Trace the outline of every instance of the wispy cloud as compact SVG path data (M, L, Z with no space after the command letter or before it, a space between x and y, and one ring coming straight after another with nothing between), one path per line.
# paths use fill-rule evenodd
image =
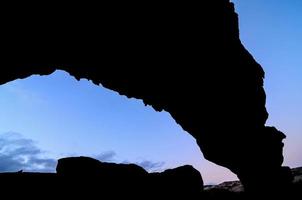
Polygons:
M113 161L116 155L117 154L113 151L106 151L108 152L104 152L94 157L97 159L101 161L106 162Z
M17 133L9 132L11 133L0 134L0 172L12 172L21 170L25 171L38 172L55 172L57 161L54 159L45 156L45 152L38 147L34 141L30 139L24 138L21 134ZM157 171L161 170L165 163L163 162L154 162L147 160L142 160L144 161L134 163L142 167L146 170L150 172ZM106 162L116 162L116 152L112 151L107 151L93 157L101 161ZM124 161L123 163L133 163L133 162Z
M150 172L162 171L163 169L164 164L165 166L165 162L154 162L147 160L143 160L145 161L135 162L134 163L135 164L142 167L143 168L147 171ZM126 160L121 163L128 164L132 163L133 162L130 162Z
M131 162L127 160L126 160L121 163L128 164L133 163L144 168L146 170L150 172L161 171L163 170L163 166L165 165L165 162L153 162L149 160L145 160L138 162ZM107 151L95 156L93 156L94 158L103 162L115 162L117 161L116 156L117 155L115 151Z
M37 146L33 140L29 139L23 138L21 134L15 133L8 133L0 135L0 172L10 172L22 170L27 171L51 172L54 172L57 161L53 159L45 157L45 153Z
M142 167L146 170L150 172L159 171L161 171L165 163L166 162L154 162L146 160L141 162L135 163L138 165Z

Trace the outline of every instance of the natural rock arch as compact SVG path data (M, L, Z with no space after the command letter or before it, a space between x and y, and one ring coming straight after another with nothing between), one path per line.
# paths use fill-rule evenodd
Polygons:
M90 7L85 17L79 18L77 13L68 13L72 18L64 15L64 7L57 18L48 18L46 13L42 26L35 17L28 27L31 31L21 31L22 35L18 35L19 28L24 26L25 21L20 20L15 22L17 29L8 29L6 40L2 46L5 53L1 56L5 58L0 69L0 84L20 78L24 78L34 74L47 75L58 69L63 70L78 79L85 78L128 97L132 97L143 100L145 104L151 105L157 111L165 110L189 133L195 138L206 159L228 168L237 174L247 189L256 188L257 180L261 177L269 181L272 186L281 186L284 178L281 166L283 161L282 150L282 140L285 136L274 128L264 126L268 116L265 106L265 93L263 87L264 72L260 66L242 45L239 38L238 19L232 3L227 0L213 0L194 5L175 4L149 5L140 5L140 9L127 5L101 5L102 11Z

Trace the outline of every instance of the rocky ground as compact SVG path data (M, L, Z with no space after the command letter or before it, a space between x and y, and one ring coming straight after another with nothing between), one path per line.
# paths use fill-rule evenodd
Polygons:
M203 186L203 181L199 172L191 166L184 166L167 170L161 173L149 173L139 166L132 164L124 164L106 163L86 157L76 157L72 158L66 158L58 160L57 173L25 173L21 171L14 173L4 173L0 174L0 195L14 199L16 197L20 198L43 199L51 198L52 199L113 199L117 198L136 199L144 199L168 197L170 199L234 199L243 199L247 196L244 192L243 187L239 181L224 182L218 185L209 185ZM291 170L294 176L294 182L291 193L297 195L301 195L302 189L302 167Z
M294 183L297 183L302 182L302 167L298 167L300 168L296 168L292 169L292 172L294 176Z
M208 193L209 196L214 197L221 197L226 196L239 197L239 198L244 196L244 188L241 183L240 181L227 181L229 182L224 182L220 184L216 185L205 185L204 188L204 193ZM293 183L290 196L301 195L302 193L302 167L297 167L299 168L294 168L292 169L292 173L294 177Z

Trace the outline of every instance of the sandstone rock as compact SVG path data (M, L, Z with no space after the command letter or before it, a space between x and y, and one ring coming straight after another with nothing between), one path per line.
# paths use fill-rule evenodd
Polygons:
M130 178L138 177L142 177L148 174L143 168L134 164L121 164L102 162L98 160L88 157L71 157L58 160L58 164L56 169L58 175L67 176L86 176L90 177L92 176L99 177L97 176L114 178L115 177L132 177Z
M297 167L299 168L293 168L292 171L294 178L294 183L302 183L302 167Z
M151 172L150 177L154 185L161 190L165 190L178 191L183 191L195 193L200 193L203 189L203 180L201 176L199 171L188 165L186 165L173 169L168 169L161 173L152 173Z
M239 37L238 17L234 10L234 5L228 0L209 0L190 3L180 2L152 4L142 2L138 5L109 3L85 6L82 2L76 10L62 5L55 7L50 13L44 12L36 14L32 11L24 9L16 13L10 12L8 16L23 16L2 25L1 50L0 84L20 78L25 78L34 74L46 75L58 70L64 70L77 79L84 78L131 98L142 99L146 105L150 105L157 111L165 110L170 113L178 124L195 138L205 158L219 165L226 167L238 175L247 190L255 193L260 186L257 182L261 177L272 186L271 192L278 192L275 187L288 184L281 166L283 159L282 150L283 144L280 132L272 127L264 127L269 114L265 107L266 95L263 87L264 71L242 44ZM36 17L27 19L29 13ZM268 190L263 183L263 191Z
M134 164L120 164L100 162L101 161L86 157L73 157L69 158L63 158L58 161L57 170L58 177L62 177L66 184L75 185L80 185L79 189L88 187L89 188L99 187L106 191L110 191L115 190L130 193L137 191L156 194L161 193L173 194L177 193L184 194L186 193L191 194L198 194L202 192L203 188L203 181L199 171L188 165L172 169L167 170L161 173L148 173L142 168ZM80 182L87 182L84 185Z
M230 182L225 182L218 185L217 188L223 189L227 190L231 192L243 192L244 190L243 186L240 181L228 181Z

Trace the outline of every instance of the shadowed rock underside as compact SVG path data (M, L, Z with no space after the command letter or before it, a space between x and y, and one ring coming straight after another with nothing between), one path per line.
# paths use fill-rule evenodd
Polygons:
M264 72L262 68L242 45L239 38L238 19L233 4L226 0L210 0L197 3L149 4L144 3L133 5L129 3L112 5L102 4L96 6L74 5L82 12L62 6L54 8L57 14L41 9L35 13L27 12L23 17L4 22L2 42L2 62L0 70L0 84L37 74L48 75L57 70L64 70L77 79L86 78L96 84L115 91L130 98L140 99L158 111L167 111L181 127L195 138L205 158L236 173L248 191L262 190L256 180L263 179L271 183L272 188L284 187L290 180L289 169L280 167L283 161L282 150L285 135L273 127L264 126L268 116L265 106L265 93L263 87Z

